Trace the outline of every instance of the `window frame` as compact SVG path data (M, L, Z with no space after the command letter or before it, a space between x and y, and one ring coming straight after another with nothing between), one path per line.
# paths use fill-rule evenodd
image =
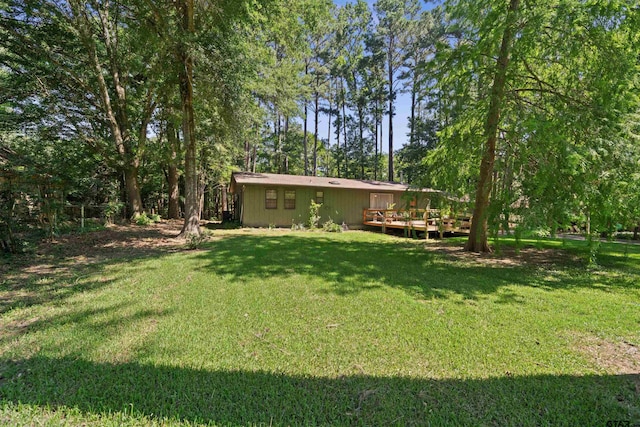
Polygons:
M287 190L284 190L284 209L289 210L295 210L296 202L296 193L295 189L291 189ZM293 194L293 198L289 198L286 196ZM287 203L291 201L293 201L293 205L291 205Z
M395 203L395 197L393 193L385 192L370 192L369 195L370 202L369 203L369 208L374 209L387 210L388 206ZM384 199L384 203L374 203L374 198L379 200ZM379 205L384 204L384 207ZM390 201L388 200L390 197Z
M324 190L316 190L315 199L315 203L318 204L324 204ZM318 193L322 194L320 195L322 196L318 197Z
M278 190L273 188L268 188L266 189L265 190L265 209L277 209L278 201ZM275 194L275 198L269 198L269 193L274 194Z

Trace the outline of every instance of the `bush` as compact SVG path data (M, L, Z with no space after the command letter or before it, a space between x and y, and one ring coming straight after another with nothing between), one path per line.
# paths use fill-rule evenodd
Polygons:
M312 199L310 204L309 211L310 211L309 216L309 228L310 230L314 230L318 228L319 222L321 218L319 214L319 211L322 206L322 204L317 203Z
M633 240L634 236L634 232L622 231L618 231L613 234L614 239L625 240Z
M142 214L138 215L135 219L135 223L140 226L145 226L149 225L153 223L152 219L147 216L144 212Z
M196 234L188 233L185 238L186 242L186 247L191 250L193 250L198 249L201 245L207 238L208 237L203 234L199 234L201 235Z
M292 220L292 224L291 229L293 231L304 231L306 228L304 224L302 223L296 223L295 220Z
M106 204L103 212L104 218L106 224L110 224L114 223L116 216L120 215L124 206L124 203L111 201Z
M138 215L135 219L136 224L141 226L145 226L150 225L154 223L159 222L161 218L158 214L153 214L147 215L144 211L142 214Z
M336 223L330 218L329 219L329 220L323 224L323 231L330 232L342 232L342 226Z
M542 238L547 238L551 236L551 235L550 231L546 228L537 228L539 229L535 229L530 232L531 236L539 239Z

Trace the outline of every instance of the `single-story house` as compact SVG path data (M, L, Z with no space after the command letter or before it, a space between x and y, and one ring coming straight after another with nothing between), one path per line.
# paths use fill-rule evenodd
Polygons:
M291 227L293 223L308 224L311 201L321 204L320 212L321 224L330 219L339 224L345 223L351 228L361 228L363 224L363 210L368 209L390 209L427 208L431 197L441 191L429 189L414 189L404 184L366 180L264 173L236 172L231 176L230 191L234 196L234 219L239 220L244 226L257 227L275 226L280 227Z

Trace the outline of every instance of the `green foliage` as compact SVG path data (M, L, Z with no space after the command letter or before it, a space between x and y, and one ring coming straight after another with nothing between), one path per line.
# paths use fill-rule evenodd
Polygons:
M414 0L359 1L338 6L329 1L304 0L255 2L194 3L195 29L183 29L181 2L67 3L10 1L0 6L0 88L0 143L14 150L23 161L2 166L3 170L22 168L21 176L32 183L41 180L66 197L55 201L34 187L19 190L34 206L14 214L16 228L35 226L38 215L48 218L39 225L53 235L67 204L105 205L105 222L114 222L119 214L166 209L168 170L184 188L185 135L175 131L183 123L179 76L187 56L193 60L192 79L196 150L191 151L189 182L195 184L195 166L209 198L236 169L384 180L390 178L386 166L393 154L404 181L445 190L447 195L475 197L492 84L509 2L490 0L451 0L427 12ZM638 172L640 126L637 59L639 47L637 10L628 2L593 2L546 0L522 6L516 17L518 30L507 67L505 101L500 116L489 220L494 234L518 217L529 229L548 228L552 234L574 222L611 236L618 223L630 231L640 220L640 176ZM398 93L411 94L408 143L397 152L380 153L380 135L391 136L383 115L394 116ZM134 180L140 190L141 205L132 210L132 197L123 197ZM0 215L0 233L8 240L6 216ZM318 229L321 219L306 224ZM318 122L327 122L327 129L318 129Z
M138 225L143 226L147 226L160 221L161 219L159 215L157 214L152 214L148 215L144 212L136 217L135 218L135 223Z
M519 254L522 247L523 230L521 226L516 226L514 233L515 253Z
M319 213L320 209L323 205L320 203L316 203L313 199L310 201L308 225L310 230L314 230L318 228L321 217Z
M205 233L196 234L194 233L187 233L185 237L185 241L186 241L185 245L187 249L191 250L195 250L200 249L203 243L207 241L207 237Z
M630 202L635 196L629 183L638 181L632 174L640 157L629 133L633 122L630 116L638 111L638 99L629 88L636 86L638 37L628 3L615 2L606 7L595 7L579 1L563 2L547 1L521 7L516 16L518 33L512 44L505 78L507 83L500 115L491 197L492 221L500 222L515 214L524 219L530 228L547 227L554 233L557 228L566 227L573 215L590 214L591 227L600 231L611 230L614 223L631 223L627 213L635 210ZM461 195L475 193L487 122L490 93L498 65L496 60L507 20L507 2L453 0L445 2L449 28L456 41L441 45L433 65L436 94L442 109L438 112L447 126L440 130L440 142L428 155L427 169L435 185Z
M135 218L135 223L138 225L143 226L147 226L154 223L153 222L148 216L147 216L145 212L144 212L136 217Z
M103 212L105 223L110 224L114 223L116 218L120 215L124 207L124 203L115 201L109 201L104 208Z
M592 267L593 268L598 266L598 254L600 249L601 243L599 236L595 235L592 233L587 236L588 250L587 263L588 267ZM627 249L625 246L625 252Z
M324 223L322 227L323 231L328 232L338 232L338 233L342 232L342 228L340 224L335 223L330 217L329 220Z
M293 231L303 231L305 230L305 226L302 222L296 223L295 220L292 220L292 224L291 229Z

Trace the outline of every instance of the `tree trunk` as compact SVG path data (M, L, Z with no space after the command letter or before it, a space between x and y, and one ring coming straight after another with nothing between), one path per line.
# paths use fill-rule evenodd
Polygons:
M252 167L252 172L254 173L256 172L257 154L257 144L255 144L253 145L252 156L252 162L253 160Z
M143 208L141 199L139 183L138 182L138 167L135 165L130 165L123 170L124 174L125 186L128 202L132 216L130 217L134 218L138 215L143 212Z
M178 136L172 122L168 121L167 126L167 136L170 152L167 177L168 185L168 193L169 197L168 204L168 219L177 219L180 217L179 194L179 177L177 161L177 154L179 147Z
M250 162L250 144L248 140L249 139L245 139L244 146L244 171L248 171L249 170Z
M360 156L360 179L365 179L365 168L364 135L364 114L361 106L359 106L358 109L359 122Z
M329 85L328 100L329 104L328 113L327 144L327 148L330 148L331 134L332 109L332 100L330 91L331 89L331 80L329 80ZM328 165L326 169L329 169Z
M221 204L223 212L229 211L228 206L228 201L227 188L224 184L221 187Z
M304 99L304 119L303 142L304 167L304 175L307 176L309 175L308 146L308 103L306 99ZM308 73L308 64L305 64L305 77Z
M186 47L181 43L179 47L180 68L179 75L183 120L183 129L185 149L185 213L183 227L179 236L186 237L190 235L200 235L199 218L198 181L197 166L197 146L195 138L195 121L193 105L193 58ZM182 20L182 29L187 33L195 33L194 22L194 0L182 0L177 4Z
M344 142L344 149L345 157L344 155L345 171L345 178L349 178L349 166L347 149L347 141L346 118L346 96L344 86L346 82L341 85L342 89L342 122Z
M390 46L388 56L388 68L389 90L389 111L388 113L389 121L388 142L389 140L388 167L388 181L393 183L394 177L393 142L393 130L394 100L395 94L393 90L393 74L392 51L392 46Z
M319 94L316 90L315 95L315 100L314 123L314 135L313 162L313 176L317 176L317 160L318 138L318 132L319 110Z
M126 109L126 92L119 79L120 72L114 66L116 62L112 35L111 34L109 25L102 27L103 34L94 34L83 2L71 2L70 5L78 19L77 23L82 41L87 49L91 65L98 84L101 105L109 126L116 147L116 151L120 160L130 164L131 158L136 156L132 152ZM142 204L137 180L137 176L132 177L125 167L125 187L132 218L142 213ZM103 39L109 53L110 59L113 89L116 93L116 102L112 101L108 84L105 78L105 71L98 57L98 50L95 40L100 37ZM99 14L103 23L111 23L107 16L102 9ZM137 167L134 168L137 174Z
M281 156L282 148L282 142L283 142L282 138L281 121L281 117L279 113L277 115L277 146L276 155L277 171L278 175L282 173L282 160Z
M380 144L378 152L379 157L378 158L378 166L380 169L380 174L379 178L382 179L383 174L383 170L379 167L381 166L380 161L383 154L383 145L384 141L383 132L383 121L382 112L378 117L377 119L380 132L379 142ZM384 104L383 102L380 103Z
M204 217L205 199L206 187L206 183L201 174L199 177L198 193L199 207L199 219L205 218Z
M340 137L340 111L338 102L338 98L336 100L336 140L337 152L336 150L337 156L337 177L341 178L341 168ZM337 98L337 83L336 81L336 98Z
M179 199L179 187L178 183L179 179L178 169L174 164L170 164L168 168L168 191L169 195L168 206L168 219L176 219L180 218Z
M493 171L495 160L499 123L506 80L506 73L509 62L512 41L515 33L516 15L520 0L511 0L507 14L505 27L497 60L496 69L490 96L490 102L485 129L485 135L486 139L482 161L480 167L480 174L476 193L475 204L469 238L465 246L465 251L480 252L490 252L487 237L487 216L492 184Z
M413 78L411 94L411 101L410 124L410 130L409 143L412 144L415 142L415 118L416 106L417 84L417 77L415 69Z
M378 123L377 114L378 106L378 102L376 99L374 118L374 142L375 146L374 169L374 180L378 180Z

